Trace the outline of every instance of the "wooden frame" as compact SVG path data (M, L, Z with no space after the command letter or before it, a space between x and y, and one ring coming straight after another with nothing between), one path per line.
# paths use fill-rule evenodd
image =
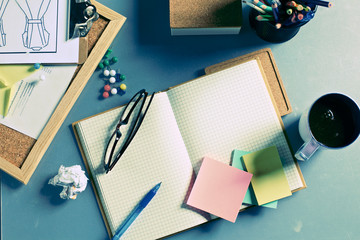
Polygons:
M74 77L66 92L57 106L54 112L38 138L21 166L20 168L16 166L0 156L0 168L23 183L27 184L43 156L74 104L104 55L124 23L126 19L125 17L97 2L93 0L92 2L96 7L100 17L108 20L108 23L97 40L88 57L77 73L75 73Z

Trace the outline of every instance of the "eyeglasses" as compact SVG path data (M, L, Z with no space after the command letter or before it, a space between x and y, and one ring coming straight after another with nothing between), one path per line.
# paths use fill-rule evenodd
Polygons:
M114 131L110 137L108 142L104 156L104 165L106 173L112 170L115 165L123 154L131 142L135 135L139 129L143 121L151 103L154 96L154 92L147 100L148 94L144 88L134 95L126 106L123 110L119 120ZM122 131L127 133L123 135L120 128L123 126L125 131ZM116 155L113 154L117 151Z

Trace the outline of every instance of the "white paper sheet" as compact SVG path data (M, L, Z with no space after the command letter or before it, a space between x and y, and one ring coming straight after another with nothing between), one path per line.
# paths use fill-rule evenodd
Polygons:
M45 67L26 78L18 82L14 91L14 96L10 103L9 110L7 116L4 118L0 116L0 123L5 125L33 138L37 139L56 107L66 90L78 65L72 65L70 66L57 66ZM46 80L41 82L36 82L42 74L46 77Z
M4 64L23 63L77 63L79 54L79 38L67 40L68 16L68 0L0 0L0 63Z

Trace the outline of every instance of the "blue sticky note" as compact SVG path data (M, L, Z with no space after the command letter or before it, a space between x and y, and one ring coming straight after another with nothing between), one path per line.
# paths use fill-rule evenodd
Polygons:
M250 152L239 150L234 150L232 154L232 166L244 171L246 171L245 165L244 164L242 160L242 156L246 154L249 154ZM253 205L258 205L256 199L255 195L251 186L251 183L246 193L244 198L243 203ZM263 207L273 208L277 208L278 200L261 205Z

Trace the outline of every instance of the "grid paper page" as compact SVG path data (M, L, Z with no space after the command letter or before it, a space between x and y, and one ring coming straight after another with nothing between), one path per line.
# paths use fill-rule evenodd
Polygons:
M168 95L181 133L194 168L197 174L203 157L206 156L226 163L230 163L231 153L234 149L248 151L254 151L276 145L280 154L287 179L292 190L303 187L303 185L287 142L280 122L256 60L252 60L225 70L199 78L169 90Z
M94 180L111 229L112 234L147 192L158 183L162 182L161 186L154 198L125 233L121 239L154 239L169 235L205 222L209 217L200 214L190 209L184 202L190 186L194 180L194 174L192 166L180 133L167 96L164 92L155 95L152 103L141 127L126 151L112 171L105 175L103 168L103 157L105 145L119 118L120 108L80 122L76 127Z

